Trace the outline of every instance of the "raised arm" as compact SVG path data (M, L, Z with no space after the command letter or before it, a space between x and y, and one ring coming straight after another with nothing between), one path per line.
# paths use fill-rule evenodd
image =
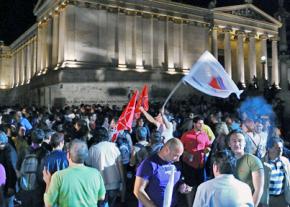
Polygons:
M145 111L143 107L140 107L140 111L143 113L147 120L158 127L158 123L149 113Z
M164 113L164 108L161 108L160 112L162 117L163 123L164 123L166 128L168 129L172 126L170 126L170 122L169 121Z

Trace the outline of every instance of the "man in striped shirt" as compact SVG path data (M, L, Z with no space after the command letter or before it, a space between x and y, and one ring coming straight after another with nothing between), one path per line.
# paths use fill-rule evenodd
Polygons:
M261 202L264 206L283 207L289 207L290 201L290 167L289 160L285 157L282 156L283 150L283 141L281 138L273 137L268 142L268 147L267 145L268 152L264 158L265 180L264 193L262 197Z

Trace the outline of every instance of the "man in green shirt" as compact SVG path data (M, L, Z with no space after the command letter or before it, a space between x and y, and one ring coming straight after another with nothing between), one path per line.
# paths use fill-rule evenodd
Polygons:
M69 167L63 170L59 171L55 173L51 176L47 169L43 169L43 178L46 184L46 190L44 196L45 207L51 207L55 205L59 207L75 207L79 206L86 207L97 206L98 200L104 200L106 191L103 180L99 171L93 168L88 167L84 166L84 162L88 155L88 148L85 142L77 139L74 139L69 145L69 150L67 156L69 163Z
M251 154L249 154L245 153L244 149L246 144L244 135L240 132L236 131L232 131L228 136L228 144L230 148L234 154L237 160L237 166L236 164L235 174L236 178L243 182L248 184L250 187L252 191L253 195L253 199L255 207L259 205L260 200L263 193L264 181L264 171L262 163L257 157Z

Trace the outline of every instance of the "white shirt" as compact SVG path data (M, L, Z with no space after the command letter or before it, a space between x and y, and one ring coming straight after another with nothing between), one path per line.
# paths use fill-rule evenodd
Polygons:
M165 124L159 124L158 122L157 130L160 131L162 137L164 137L164 138L163 142L166 143L169 139L173 138L173 125L170 121L168 124L169 128L166 128Z
M118 162L121 159L120 152L115 143L107 142L108 141L104 141L90 147L89 152L88 160L86 162L88 165L93 167L99 170L103 178L106 189L107 190L112 190L119 189L121 181L121 178L118 166Z
M222 174L213 179L203 183L198 187L193 205L193 207L254 207L251 191L248 185L238 180L232 175Z

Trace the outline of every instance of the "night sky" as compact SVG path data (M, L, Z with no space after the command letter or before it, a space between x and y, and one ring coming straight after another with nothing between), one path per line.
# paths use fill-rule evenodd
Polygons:
M0 0L0 40L4 40L5 44L8 45L10 44L18 37L23 33L31 26L35 23L36 19L33 14L33 9L37 2L37 0ZM278 6L277 4L278 0L253 0L254 4L261 9L267 13L272 14L277 11ZM173 0L177 2L181 2L203 7L207 7L210 0ZM222 6L234 5L241 4L245 1L242 0L218 0L217 7ZM290 0L285 0L285 4L289 12L290 10Z

